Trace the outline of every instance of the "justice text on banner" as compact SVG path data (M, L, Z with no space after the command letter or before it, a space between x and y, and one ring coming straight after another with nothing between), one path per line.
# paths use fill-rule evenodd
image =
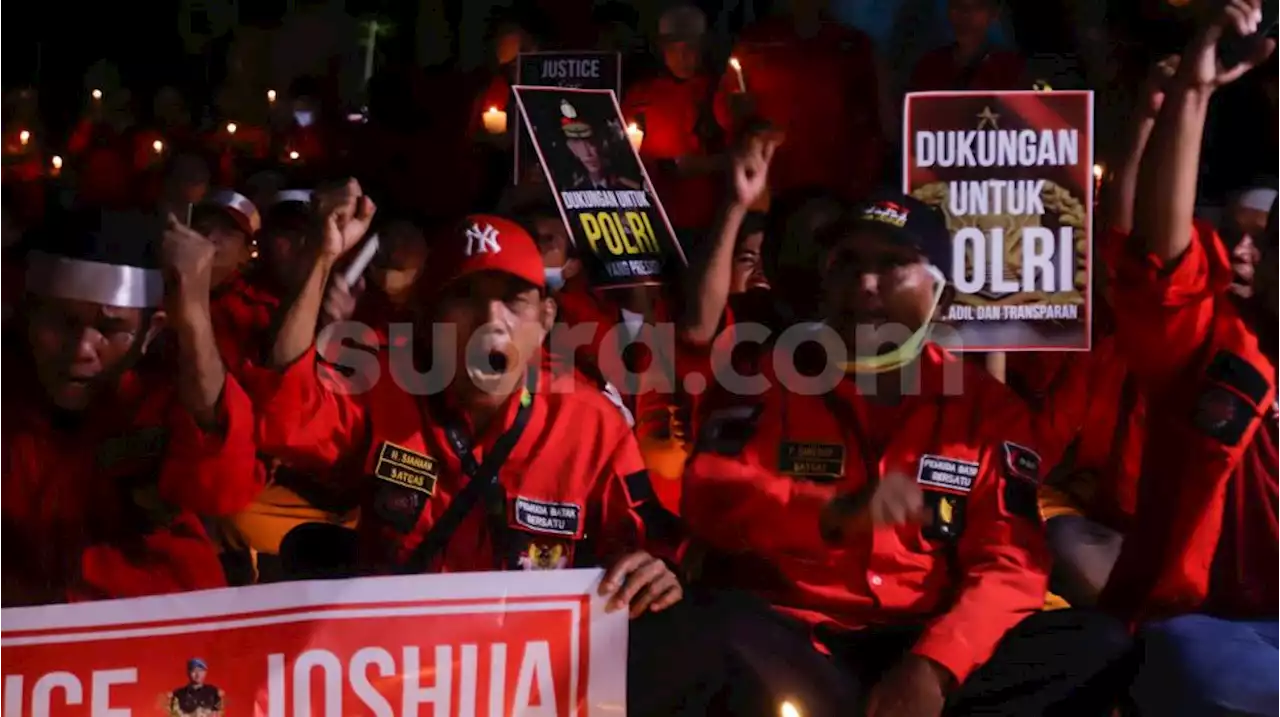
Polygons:
M163 715L260 715L266 717L435 714L468 717L503 717L507 715L584 716L618 713L625 708L627 621L626 611L606 614L596 589L604 572L596 569L539 573L476 573L287 583L124 600L3 610L0 637L3 717Z

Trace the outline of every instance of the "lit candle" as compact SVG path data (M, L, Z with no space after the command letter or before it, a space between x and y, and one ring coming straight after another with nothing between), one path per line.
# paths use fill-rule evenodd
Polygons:
M294 161L299 160L300 156L299 152L295 150L291 150L288 154L289 159Z
M274 104L278 95L274 89L269 89L267 92L267 99L270 104Z
M730 57L729 64L736 74L739 92L744 94L747 90L745 80L741 64L736 57Z
M30 132L27 130L22 130L19 134L20 143L24 146L28 145L30 138Z
M791 701L784 701L780 704L779 717L801 717L801 712Z
M507 112L500 110L495 106L491 106L482 116L484 126L487 132L491 134L501 134L506 132L507 126Z
M237 130L237 125L234 123L228 123L226 126L226 130L228 134L234 135Z
M164 148L164 144L162 141L157 139L158 140L153 141L152 146L155 153L159 154L163 152Z
M1093 175L1096 181L1101 181L1105 173L1105 167L1101 164L1094 164L1093 167Z
M51 160L51 172L52 176L59 176L64 163L60 156L54 155Z
M103 96L103 92L99 89L93 89L91 93L92 98L96 101L100 101Z
M626 130L628 138L634 150L638 152L642 145L644 137L644 132L639 128L637 124L633 122L628 125Z

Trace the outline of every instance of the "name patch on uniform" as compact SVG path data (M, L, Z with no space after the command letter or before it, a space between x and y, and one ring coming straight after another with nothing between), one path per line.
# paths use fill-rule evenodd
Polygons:
M513 518L516 525L534 532L568 536L575 536L579 535L581 511L580 506L570 503L564 503L537 501L521 497L515 497L513 509Z
M374 472L375 476L383 480L430 496L434 494L438 477L438 461L431 457L389 442L382 442Z
M1005 467L1009 474L1034 482L1038 482L1041 474L1041 458L1034 450L1012 442L1004 441L1003 448Z
M962 493L969 493L979 472L979 463L939 455L925 454L920 457L917 479L918 483L925 486Z
M779 472L787 475L836 479L842 477L844 472L845 446L838 444L798 442L783 442L779 449Z

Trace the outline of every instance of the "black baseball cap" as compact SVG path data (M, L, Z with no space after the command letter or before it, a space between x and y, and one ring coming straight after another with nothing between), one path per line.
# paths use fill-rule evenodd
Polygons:
M917 250L928 262L944 272L950 272L953 250L953 244L942 210L908 195L896 193L880 193L855 206L844 227L845 234L860 230L875 231L903 245Z

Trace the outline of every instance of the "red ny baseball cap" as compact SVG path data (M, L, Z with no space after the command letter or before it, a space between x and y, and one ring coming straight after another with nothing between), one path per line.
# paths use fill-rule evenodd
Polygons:
M505 273L525 281L540 289L545 289L545 275L542 257L535 241L528 231L515 221L496 215L479 214L469 216L433 245L428 263L431 290L437 292L453 282L478 272L493 271Z

